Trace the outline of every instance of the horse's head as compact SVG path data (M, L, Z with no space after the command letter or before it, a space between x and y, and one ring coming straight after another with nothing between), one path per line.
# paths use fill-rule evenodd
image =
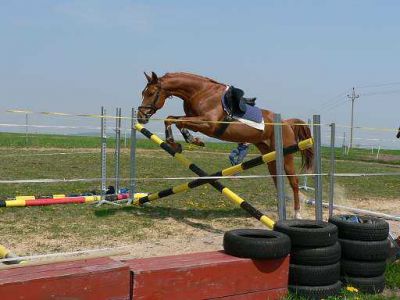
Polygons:
M396 136L398 138L400 138L400 128L399 126L398 132Z
M138 109L137 117L139 123L144 124L148 122L151 116L155 114L157 110L161 109L164 105L166 100L169 96L167 92L162 88L160 79L158 77L153 71L151 76L144 73L148 81L146 86L142 92L142 102Z

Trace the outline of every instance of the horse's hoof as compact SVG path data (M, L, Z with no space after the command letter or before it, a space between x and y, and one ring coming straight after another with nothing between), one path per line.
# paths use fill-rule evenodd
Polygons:
M203 147L205 146L204 142L200 140L200 139L196 137L193 141L192 143L195 145L202 147Z
M295 214L294 218L297 219L302 219L301 215L299 210L295 210Z
M173 147L174 151L178 153L182 153L183 149L182 145L178 143L174 144Z
M182 146L178 143L177 143L172 139L167 139L166 141L169 146L176 152L178 153L182 153L183 150Z

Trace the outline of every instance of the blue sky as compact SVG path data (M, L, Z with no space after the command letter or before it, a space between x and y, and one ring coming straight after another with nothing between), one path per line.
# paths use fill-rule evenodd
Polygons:
M400 105L400 37L399 1L205 1L130 1L126 0L104 1L11 1L0 0L0 116L4 122L22 122L22 117L3 113L6 109L17 108L45 111L96 113L102 104L112 111L118 105L127 113L130 107L139 105L141 91L146 83L142 71L154 71L162 76L165 72L182 71L197 73L243 88L248 96L257 96L259 106L281 113L285 117L309 118L314 113L320 113L323 123L334 122L348 126L350 119L350 102L346 100L346 95L354 85L360 96L356 104L356 125L394 129L400 125L399 109ZM173 112L182 111L182 102L173 98L157 116L163 117ZM393 133L358 130L355 135L391 139ZM157 126L161 131L161 122Z

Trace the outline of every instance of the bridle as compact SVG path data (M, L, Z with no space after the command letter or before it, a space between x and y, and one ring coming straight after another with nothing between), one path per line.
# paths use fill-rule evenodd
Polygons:
M159 83L157 86L158 88L156 93L153 99L150 104L146 105L142 105L138 107L138 111L141 112L148 120L159 108L156 107L157 102L159 101L161 89L161 85ZM143 109L150 110L144 113Z

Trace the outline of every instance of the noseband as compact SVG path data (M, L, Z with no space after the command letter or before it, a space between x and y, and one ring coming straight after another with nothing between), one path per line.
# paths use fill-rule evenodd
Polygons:
M156 107L156 105L159 100L161 88L161 86L157 86L159 87L155 95L153 100L150 104L146 105L142 105L138 107L139 112L141 112L146 118L150 118L159 108ZM145 109L149 110L148 112L144 112L143 109Z

